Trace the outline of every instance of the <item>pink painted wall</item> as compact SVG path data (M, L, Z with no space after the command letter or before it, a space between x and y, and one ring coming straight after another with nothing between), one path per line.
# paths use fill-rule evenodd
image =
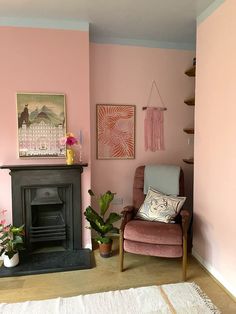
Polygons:
M82 176L83 186L82 196L83 198L83 209L90 202L87 191L91 184L90 157L90 118L89 95L89 36L88 32L64 30L0 27L0 67L1 71L0 80L1 109L0 120L0 164L62 163L66 160L52 159L24 160L17 158L17 126L16 103L16 92L32 92L63 93L66 95L67 121L67 130L75 133L82 129L84 136L84 161L89 162L89 167L85 169ZM10 177L7 170L0 170L0 209L4 208L8 210L8 221L11 222L11 188ZM90 246L90 232L84 228L83 245Z
M195 151L194 214L194 252L197 257L208 269L232 294L236 296L236 251L235 247L236 231L235 223L236 215L234 198L236 191L235 175L236 171L236 151L235 140L236 128L235 83L236 63L235 59L236 41L234 34L236 27L235 13L236 9L236 0L227 0L214 13L198 26L197 35L197 62L196 107L195 112L196 122Z
M131 204L132 196L132 187L134 172L136 167L143 164L160 163L170 163L179 164L183 167L186 178L186 194L191 197L192 189L192 183L193 167L182 162L183 158L193 156L193 144L188 144L188 137L192 140L194 136L189 136L183 132L183 128L193 126L194 115L193 108L184 104L183 100L193 95L194 91L194 79L184 75L185 70L191 66L194 52L186 51L115 45L91 44L90 51L91 112L92 154L92 187L97 193L101 193L109 189L117 193L117 197L123 199L123 204L113 205L119 212L124 205ZM136 158L132 160L96 160L96 104L136 104ZM165 122L165 140L166 150L157 152L144 152L144 123L145 111L142 111L142 107L147 105L148 95L150 91L151 83L155 78L162 97L168 109L164 114ZM152 99L154 105L160 105L159 99L154 91Z

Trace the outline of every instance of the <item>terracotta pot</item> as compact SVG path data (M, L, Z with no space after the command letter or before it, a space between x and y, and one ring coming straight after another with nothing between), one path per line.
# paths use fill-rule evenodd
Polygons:
M10 259L9 259L8 255L4 255L3 262L4 262L4 266L10 268L10 267L14 267L19 264L19 253L17 253L19 252L15 253L13 257Z
M112 242L108 243L103 243L99 244L99 246L100 256L106 258L110 257L112 254Z

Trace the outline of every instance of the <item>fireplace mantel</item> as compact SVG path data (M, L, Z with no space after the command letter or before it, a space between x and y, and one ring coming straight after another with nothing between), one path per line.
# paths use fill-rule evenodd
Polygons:
M4 165L0 166L0 169L10 169L11 171L30 170L36 170L49 169L47 170L53 169L57 170L58 169L80 169L84 167L86 167L89 165L86 163L76 163L72 165L60 164L34 164L8 165Z

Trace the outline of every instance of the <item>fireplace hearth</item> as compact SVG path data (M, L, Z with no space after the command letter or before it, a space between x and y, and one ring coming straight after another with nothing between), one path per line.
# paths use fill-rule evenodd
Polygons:
M23 252L21 264L12 271L0 268L0 276L7 276L10 271L15 275L51 272L54 271L91 268L90 255L90 250L82 248L81 187L81 175L83 168L88 164L76 164L71 166L63 165L30 165L2 166L1 169L10 169L11 180L12 184L12 204L13 224L17 226L25 224L25 242L26 250ZM76 260L79 262L76 267Z

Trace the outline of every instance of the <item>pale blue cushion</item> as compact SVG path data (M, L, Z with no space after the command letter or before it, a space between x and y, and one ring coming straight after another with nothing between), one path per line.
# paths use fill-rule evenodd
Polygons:
M179 195L179 183L180 171L180 167L175 165L147 165L146 167L145 165L144 178L144 194L147 194L149 187L151 187L165 194L170 195Z

